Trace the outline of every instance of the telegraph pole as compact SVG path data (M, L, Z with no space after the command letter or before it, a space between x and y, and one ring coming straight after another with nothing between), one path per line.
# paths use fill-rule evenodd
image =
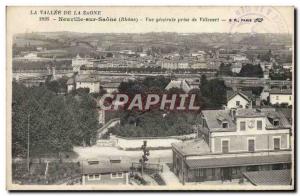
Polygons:
M30 130L29 132L30 126L30 114L28 114L28 118L27 131L27 160L28 174L30 171L30 154L29 150L30 146Z
M147 148L147 141L144 141L143 145L141 147L142 151L143 149L143 154L141 160L140 158L141 168L141 175L143 176L144 171L144 167L147 160L148 161L147 155L148 157L150 154L148 149Z

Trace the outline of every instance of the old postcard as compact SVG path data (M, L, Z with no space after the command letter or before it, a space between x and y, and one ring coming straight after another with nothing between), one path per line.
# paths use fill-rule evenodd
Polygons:
M295 177L294 98L294 7L266 7L262 6L210 7L193 6L189 7L174 6L146 7L79 7L62 6L44 7L8 6L6 11L7 19L7 165L7 190L161 190L294 190Z

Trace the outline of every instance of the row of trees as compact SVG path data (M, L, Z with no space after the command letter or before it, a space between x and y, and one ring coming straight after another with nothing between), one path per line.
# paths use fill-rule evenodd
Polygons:
M12 153L14 157L25 157L27 150L28 138L27 138L29 130L29 134L30 152L32 156L48 153L58 153L64 151L68 151L72 150L73 145L89 145L93 143L93 140L96 136L96 132L99 127L98 122L98 114L96 108L96 103L92 97L88 94L72 95L58 95L54 92L50 90L45 86L35 87L28 88L20 84L13 82L12 91Z

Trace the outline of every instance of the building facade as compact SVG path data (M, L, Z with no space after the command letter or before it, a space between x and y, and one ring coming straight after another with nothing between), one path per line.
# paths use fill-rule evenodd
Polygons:
M247 92L237 91L227 91L227 107L228 109L237 108L252 108L251 91L250 93L246 91Z
M292 93L291 89L271 89L269 93L270 101L271 104L274 105L279 104L283 104L292 105L293 101L292 97Z
M272 108L270 109L242 109L220 110L210 110L202 111L202 122L198 130L198 140L172 144L173 154L173 171L179 178L180 182L185 183L218 180L227 181L225 180L242 179L243 173L253 171L283 170L291 168L291 125L281 112L277 112Z

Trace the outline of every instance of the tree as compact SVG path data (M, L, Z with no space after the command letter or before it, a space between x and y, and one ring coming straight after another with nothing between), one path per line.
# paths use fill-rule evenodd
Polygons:
M201 87L201 86L205 86L207 83L207 78L205 74L201 75L200 84L200 89Z
M203 107L206 108L219 109L222 105L226 103L226 88L225 84L223 80L215 79L211 79L213 80L210 80L205 84L200 87L202 98L203 96L203 102L204 100Z
M238 76L245 77L263 77L263 71L260 65L257 65L247 64L243 66L239 74L238 75Z
M28 140L27 137L27 126L30 125L29 134L30 132L30 145L29 147L31 156L53 153L58 153L72 150L73 145L80 145L83 140L90 146L92 139L96 138L98 126L98 114L96 108L96 104L93 99L89 94L84 94L80 96L74 97L71 95L64 96L58 95L44 86L28 88L22 85L13 82L12 111L12 153L14 157L19 156L23 157L26 156Z

